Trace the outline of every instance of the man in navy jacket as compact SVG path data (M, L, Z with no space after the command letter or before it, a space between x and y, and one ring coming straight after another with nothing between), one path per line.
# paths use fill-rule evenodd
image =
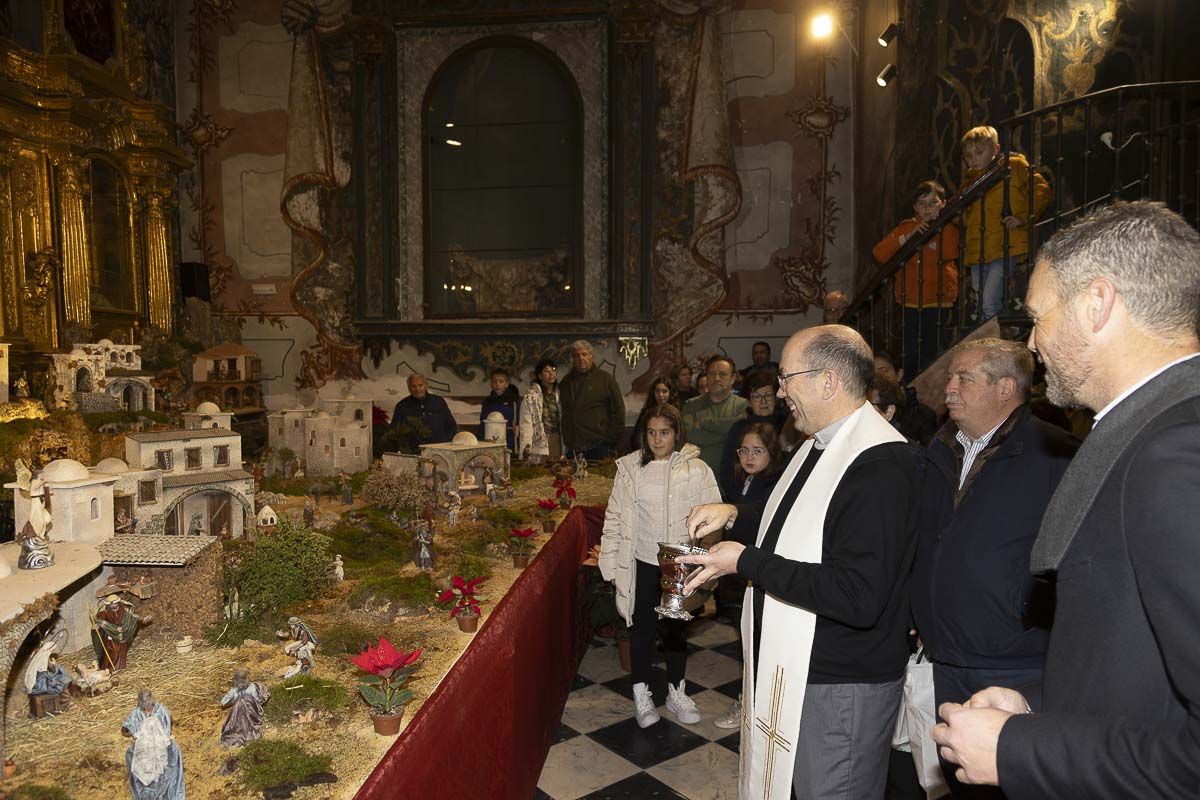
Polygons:
M1048 583L1035 581L1029 571L1030 555L1046 507L1080 443L1069 434L1033 416L1026 401L1033 371L1032 355L1022 344L998 339L965 341L952 351L945 399L949 418L929 446L921 496L920 542L913 575L912 607L926 652L934 663L935 703L961 703L988 686L1019 688L1040 684L1053 610L1053 597ZM996 789L964 786L954 779L954 765L943 765L954 798L1002 797Z

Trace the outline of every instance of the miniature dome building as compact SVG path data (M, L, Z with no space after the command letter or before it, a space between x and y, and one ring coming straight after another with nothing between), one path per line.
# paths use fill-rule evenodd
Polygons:
M96 464L92 471L98 474L103 474L114 475L123 474L129 471L128 463L118 458L110 457L103 460Z
M184 430L220 429L232 430L233 412L223 412L217 404L211 401L204 401L199 403L194 411L183 412Z
M270 413L268 417L269 447L277 452L286 448L303 459L306 475L336 475L340 470L352 474L369 469L372 456L372 400L344 399L320 399L316 408L302 408Z

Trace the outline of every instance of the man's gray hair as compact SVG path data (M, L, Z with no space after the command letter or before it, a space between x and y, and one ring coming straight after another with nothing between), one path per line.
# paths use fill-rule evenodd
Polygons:
M1027 399L1034 371L1034 361L1031 351L1022 343L995 338L981 338L961 342L950 351L951 360L959 355L969 352L981 352L983 356L979 367L991 385L1004 378L1014 379L1018 393L1022 399Z
M591 353L595 353L590 342L584 339L579 339L571 343L571 348L572 352L576 350L582 350Z
M810 369L829 369L835 373L847 394L855 399L865 400L867 391L873 379L875 370L873 352L859 334L849 327L838 325L830 325L814 335L805 348L805 357Z
M144 688L138 691L137 702L139 707L144 708L150 705L153 705L155 701L151 690L147 688Z
M1158 201L1117 202L1093 212L1051 237L1037 252L1038 262L1044 262L1054 281L1060 301L1066 305L1097 278L1106 278L1114 284L1135 322L1147 331L1162 335L1194 334L1200 321L1200 235L1178 214Z

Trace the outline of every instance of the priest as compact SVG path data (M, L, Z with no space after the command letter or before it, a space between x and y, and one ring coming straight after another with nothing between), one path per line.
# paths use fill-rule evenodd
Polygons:
M715 504L696 507L687 521L691 535L699 538L723 527L754 525L758 532L753 547L727 540L714 546L709 554L678 558L701 566L688 581L689 591L717 576L735 573L751 582L742 617L744 661L740 780L740 797L786 800L794 787L798 800L883 796L890 745L907 663L907 580L914 554L919 476L918 455L865 399L874 371L872 352L858 333L843 325L824 325L792 335L782 352L779 394L808 438L761 509Z

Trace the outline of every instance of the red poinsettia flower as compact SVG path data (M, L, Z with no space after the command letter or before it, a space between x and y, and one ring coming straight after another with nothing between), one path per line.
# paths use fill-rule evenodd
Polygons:
M574 500L577 496L576 491L573 487L573 480L569 478L555 480L553 486L556 490L556 498L561 498L565 493L570 499Z
M385 637L381 637L376 647L369 646L366 651L350 658L354 664L364 671L384 678L388 678L397 670L415 663L419 658L422 651L418 648L410 653L402 650L397 650Z
M535 530L531 527L529 528L518 529L514 528L509 532L511 537L522 539L527 539L535 535Z
M545 499L540 499L536 502L540 508L545 511L551 511L557 508L558 504L552 499L547 498Z

